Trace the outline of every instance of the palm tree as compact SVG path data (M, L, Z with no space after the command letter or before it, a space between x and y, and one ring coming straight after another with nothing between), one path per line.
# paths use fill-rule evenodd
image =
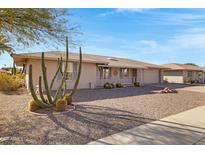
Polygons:
M12 54L14 50L11 48L9 43L7 42L9 42L7 38L3 35L0 35L0 54L6 52L10 53L11 54Z

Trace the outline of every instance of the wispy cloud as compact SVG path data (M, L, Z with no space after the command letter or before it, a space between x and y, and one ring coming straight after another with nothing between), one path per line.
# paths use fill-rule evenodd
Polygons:
M118 8L114 10L116 11L115 12L121 13L124 12L141 12L152 9L150 8Z
M115 14L124 13L141 13L147 10L150 10L150 8L119 8L115 9L111 10L113 11L109 11L99 14L99 16L103 16L102 17Z
M118 9L113 9L109 11L108 11L97 15L100 17L105 17L113 15L126 14L131 13L129 14L139 13L143 14L145 18L143 24L148 25L148 24L161 25L177 25L190 26L194 26L197 24L204 24L205 22L205 10L201 11L195 11L191 12L191 9L186 9L190 11L184 12L168 11L163 9L149 8L116 8ZM140 16L126 16L126 20L127 19L134 23L138 23L139 21ZM151 19L148 21L146 21L147 18Z
M186 32L175 36L171 39L169 41L170 44L173 44L179 47L184 48L194 48L196 49L201 48L205 48L205 29L203 28L195 28L191 29L188 29Z
M196 54L196 55L201 53L205 47L205 28L191 28L186 30L180 33L176 34L175 34L166 40L162 41L158 41L154 39L150 39L134 40L130 41L123 38L119 38L111 36L97 36L93 39L96 40L93 44L87 44L86 46L86 50L91 51L95 51L97 55L98 54L104 53L102 54L113 56L113 55L123 57L144 60L143 58L147 56L147 57L151 58L148 60L157 63L177 62L176 60L178 55L190 55L186 57L181 58L181 62L184 59L188 61L190 56ZM159 60L157 58L153 59L152 57L156 57L157 54L158 56L167 57ZM139 55L143 55L143 57L141 56ZM200 64L202 63L197 63Z

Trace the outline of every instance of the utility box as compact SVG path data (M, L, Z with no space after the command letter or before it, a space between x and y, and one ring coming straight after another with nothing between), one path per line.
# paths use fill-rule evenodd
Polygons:
M94 89L95 88L95 84L91 82L89 82L89 87L90 89Z

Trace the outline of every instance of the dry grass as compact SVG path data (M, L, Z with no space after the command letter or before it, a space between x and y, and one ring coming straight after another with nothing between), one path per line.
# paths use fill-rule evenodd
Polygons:
M22 75L18 74L15 76L14 76L10 74L4 73L0 73L0 91L8 92L11 91L15 91L24 86L24 79L20 76Z

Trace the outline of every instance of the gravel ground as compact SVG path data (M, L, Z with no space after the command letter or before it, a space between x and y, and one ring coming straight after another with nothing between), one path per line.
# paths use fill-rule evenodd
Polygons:
M99 139L118 132L127 129L165 117L174 114L199 106L205 105L205 95L201 93L184 91L180 91L176 94L160 94L152 93L152 91L161 89L156 87L144 86L146 87L134 88L111 89L105 90L106 89L90 90L80 90L76 96L75 101L77 105L76 110L62 114L51 114L40 116L27 112L27 102L32 98L27 93L11 94L0 94L0 144L85 144L91 141ZM7 140L5 142L1 139Z

